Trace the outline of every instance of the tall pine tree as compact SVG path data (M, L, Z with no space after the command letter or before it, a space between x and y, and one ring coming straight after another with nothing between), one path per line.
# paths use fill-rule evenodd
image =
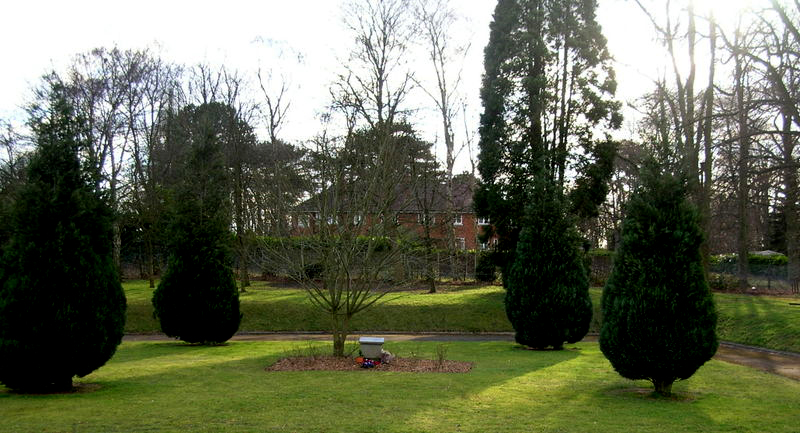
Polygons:
M618 128L621 122L620 104L613 100L616 84L605 40L595 19L596 0L499 0L490 29L490 41L485 50L485 71L481 93L484 111L481 117L479 167L481 178L474 200L477 216L490 218L492 225L483 236L497 236L499 265L503 270L503 284L508 291L505 300L507 313L516 330L518 342L535 347L562 346L563 342L579 340L588 329L591 306L588 296L585 270L579 258L573 216L588 218L596 216L598 205L604 201L616 148L606 134L596 138L597 131ZM524 242L519 244L520 232L525 232Z
M241 319L239 296L232 268L231 247L233 237L229 230L231 221L228 178L221 146L218 119L213 106L206 104L197 107L193 106L186 107L173 119L168 140L176 147L185 150L185 160L178 166L173 188L171 222L169 232L169 245L170 253L167 270L153 296L154 314L159 320L163 333L190 343L217 344L227 341L238 330Z
M620 104L613 100L616 84L605 39L595 18L596 0L500 0L496 7L484 60L485 71L481 92L484 111L480 118L479 169L481 180L475 195L475 208L478 215L491 219L493 230L486 234L499 236L499 257L506 257L500 265L506 268L511 265L519 233L526 224L526 210L535 198L531 186L534 180L552 183L557 194L570 197L569 208L580 217L591 217L607 195L606 181L610 178L615 147L604 134L597 138L597 131L619 128L621 123ZM577 172L577 189L567 194L568 174Z
M42 392L69 390L74 376L83 377L106 363L114 353L122 338L125 319L126 301L112 257L112 214L107 204L94 188L97 175L80 163L79 154L87 148L83 125L74 115L59 84L53 84L49 91L47 106L33 108L31 123L37 147L28 167L27 178L13 205L10 240L0 262L0 382L13 389Z
M716 313L712 295L706 281L699 249L703 239L696 210L686 198L687 192L685 182L670 175L661 174L653 163L642 174L643 183L631 199L623 226L621 243L616 255L614 267L605 287L602 299L603 321L600 338L600 348L617 372L625 378L650 380L659 394L670 395L673 382L691 377L717 351Z

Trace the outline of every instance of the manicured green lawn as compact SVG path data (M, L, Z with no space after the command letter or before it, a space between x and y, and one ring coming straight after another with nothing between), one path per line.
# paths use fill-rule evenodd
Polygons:
M623 380L611 368L594 343L569 344L564 352L538 352L521 350L508 343L448 343L448 358L475 362L473 370L468 374L392 373L373 371L333 372L266 372L263 368L282 356L315 343L327 349L329 343L233 342L223 347L193 347L170 342L125 342L105 367L79 381L92 385L88 392L57 395L17 395L0 386L0 432L261 432L456 432L703 432L795 432L800 424L800 383L736 365L711 360L692 379L675 385L676 401L649 397L649 383ZM438 343L411 342L387 342L387 349L407 357L413 352L431 358Z
M353 323L354 331L402 331L409 332L432 331L479 332L514 331L506 317L503 305L504 290L497 286L467 286L461 289L449 287L437 294L428 294L423 290L395 293L388 296L385 302L355 317ZM791 306L790 302L800 303L800 297L780 298L716 293L715 298L719 314L718 333L721 340L800 353L800 306ZM290 288L277 289L257 281L255 286L241 296L243 319L240 331L326 331L328 326L327 318L311 305L304 291ZM158 322L152 318L151 291L143 280L124 283L129 305L126 331L134 333L151 333L159 331ZM600 307L601 289L595 288L590 291L596 312L589 332L598 332L601 320Z
M505 315L503 304L503 290L496 286L475 287L469 286L465 289L449 289L441 293L427 294L424 290L392 293L386 297L386 301L355 317L352 324L354 330L371 330L416 332L423 331L451 331L468 332L509 331L513 330ZM244 315L240 331L325 331L329 329L328 318L309 302L307 292L296 289L276 289L262 282L256 282L254 286L241 296L241 309ZM151 291L145 281L132 281L124 283L129 307L126 332L135 333L159 332L158 322L152 318Z
M785 298L744 295L717 294L715 298L718 311L718 334L721 339L750 345L800 353L800 307L789 303L800 303L800 297L789 297Z

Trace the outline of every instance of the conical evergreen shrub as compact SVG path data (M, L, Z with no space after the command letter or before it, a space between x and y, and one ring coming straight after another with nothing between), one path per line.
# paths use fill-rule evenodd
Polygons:
M203 107L189 107L181 113L178 120L183 129L171 139L182 140L189 150L178 184L174 188L169 236L170 255L167 269L153 296L154 316L159 320L162 331L169 336L191 343L216 344L225 342L238 330L241 319L239 295L232 267L232 235L229 231L231 220L228 204L226 171L211 112Z
M82 168L78 155L87 144L82 138L81 124L76 119L70 106L61 95L61 88L55 85L51 91L49 106L37 111L31 122L37 147L28 167L27 183L23 185L13 205L10 240L0 262L0 382L15 390L41 392L70 390L73 376L85 376L106 363L113 355L122 338L125 319L126 301L112 257L112 217L110 209L94 189L90 169Z
M643 173L643 184L631 198L623 226L621 242L615 258L614 267L604 289L602 300L603 320L599 346L618 374L630 379L645 379L653 382L656 393L670 395L673 382L691 377L717 350L715 306L704 275L699 248L702 241L696 210L687 200L683 182L673 176L660 174L657 168L650 167Z
M515 340L520 344L539 349L550 347L560 350L565 342L573 343L582 339L588 331L592 313L592 306L588 291L589 285L585 267L579 251L580 238L564 211L562 204L555 197L529 209L529 225L522 229L513 264L507 278L505 301L506 313L515 330Z

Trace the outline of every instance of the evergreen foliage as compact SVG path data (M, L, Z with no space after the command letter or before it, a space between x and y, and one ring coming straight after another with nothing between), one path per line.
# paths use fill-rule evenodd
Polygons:
M485 70L481 91L483 110L480 121L479 164L481 180L475 193L474 204L478 216L491 218L492 224L484 236L497 235L500 264L505 272L512 262L520 230L531 223L525 221L527 205L533 201L531 184L538 180L551 182L560 196L569 197L573 203L567 206L577 216L588 218L597 215L597 207L604 201L607 190L606 184L611 175L616 146L605 137L604 130L615 129L621 125L620 104L613 100L616 84L605 39L595 18L597 1L545 0L498 0L490 28L490 39L484 53ZM566 192L569 184L576 184L572 194ZM567 178L573 174L577 177L573 183Z
M73 376L85 376L103 365L111 358L122 339L125 319L126 301L112 257L112 215L110 209L93 187L96 174L81 165L78 155L89 144L84 140L83 127L64 97L62 88L55 83L49 91L48 106L33 108L31 122L37 148L27 168L27 182L21 186L11 213L11 236L0 265L0 382L13 389L24 391L47 392L71 389Z
M0 161L0 256L2 256L3 248L9 240L12 230L11 224L14 201L18 191L25 182L25 172L27 164L27 157L23 155L22 157L18 157L14 160L6 160Z
M185 149L186 159L179 165L171 203L171 222L169 230L169 257L167 270L153 296L154 314L159 320L163 333L190 343L216 344L225 342L238 330L241 319L238 291L232 270L230 217L226 170L213 110L206 105L186 107L173 121L177 123L169 139L178 141L177 145Z
M479 254L477 258L477 262L475 270L475 277L477 281L484 282L494 282L497 277L495 261L490 252L486 252L484 251Z
M623 227L621 243L616 255L613 271L606 284L602 297L603 323L600 339L601 350L619 374L630 379L646 379L654 383L656 393L669 395L673 381L686 379L714 355L718 346L716 334L716 311L703 269L699 248L703 239L696 210L686 199L686 187L682 181L651 167L643 173L643 183L631 199Z
M515 340L520 344L539 349L550 347L561 349L565 341L571 343L581 340L588 331L592 314L592 305L588 290L589 284L584 263L579 250L580 238L559 200L551 198L540 201L540 206L532 206L529 210L531 225L522 229L515 256L515 260L508 275L506 286L505 307L508 318L515 330Z

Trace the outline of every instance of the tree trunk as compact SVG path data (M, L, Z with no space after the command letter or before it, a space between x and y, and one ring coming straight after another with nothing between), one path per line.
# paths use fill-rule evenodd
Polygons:
M794 138L791 133L792 122L791 115L784 113L783 120L783 132L782 136L783 146L783 179L785 196L784 201L784 211L786 224L785 231L788 261L788 279L794 291L800 281L800 235L800 221L798 221L798 210L797 206L798 194L797 164L793 156L795 145Z
M239 233L237 237L239 242L239 255L240 277L241 292L246 292L245 288L251 286L248 262L249 258L249 254L246 242L242 233Z
M342 315L335 313L331 313L332 317L332 323L333 327L332 331L333 343L333 355L337 357L344 357L345 355L344 350L347 337L349 333L349 319L346 315Z
M342 332L334 332L333 337L333 355L337 357L344 357L344 348L347 335Z
M154 253L153 248L152 235L148 234L146 242L146 262L149 285L150 288L155 288L154 267Z
M455 213L454 204L453 179L452 172L453 168L450 161L448 161L447 196L447 212L445 224L447 225L447 248L451 273L454 280L457 279L456 275L454 271L456 265L455 262L455 253L456 249L455 244L455 232L454 217Z
M713 168L713 117L714 87L716 54L716 23L712 12L709 18L709 35L711 57L709 64L709 79L704 100L705 110L703 121L703 132L704 162L702 166L703 182L701 189L702 196L699 209L701 225L704 236L704 240L701 246L701 252L704 270L707 276L710 259L710 240L709 236L711 232L711 203Z
M432 259L435 257L434 252L430 223L431 224L427 211L424 215L426 219L424 227L425 233L426 255L426 268L427 280L429 288L429 293L436 293L436 275L435 266L438 266L438 261Z
M246 292L245 288L250 286L247 245L245 239L244 218L243 189L244 191L243 181L242 164L240 161L235 168L234 204L235 212L236 235L238 246L237 250L238 256L238 262L240 270L240 292Z
M696 66L695 56L696 26L694 7L694 2L690 0L688 6L688 11L689 19L687 37L688 35L688 41L690 69L686 82L685 91L685 117L683 121L685 140L686 164L686 174L688 177L690 190L696 206L701 204L701 197L699 179L699 147L695 135L695 123L697 119L695 112L695 101L694 86Z
M740 289L748 288L749 266L748 262L749 246L749 217L748 213L749 191L748 165L750 157L749 153L750 141L747 120L747 112L744 102L744 95L745 91L743 63L742 55L735 54L736 106L738 115L739 141L740 146L737 167L738 184L737 189L737 214L738 218L737 251L738 257L737 264L738 284ZM737 47L739 42L739 36L737 31Z
M652 382L654 386L656 394L667 397L672 395L672 386L675 380L671 379L653 379Z
M118 271L120 280L122 279L121 256L121 233L120 224L117 218L115 218L112 224L112 247L113 261L114 265Z
M446 196L447 204L445 225L446 223L447 248L449 255L451 273L455 266L455 260L454 256L455 248L455 235L454 216L455 212L454 189L453 178L454 174L455 152L455 147L453 130L447 104L447 89L443 76L440 82L440 94L441 98L440 105L445 139L446 151ZM432 294L436 288L432 286ZM455 280L455 275L452 276Z

